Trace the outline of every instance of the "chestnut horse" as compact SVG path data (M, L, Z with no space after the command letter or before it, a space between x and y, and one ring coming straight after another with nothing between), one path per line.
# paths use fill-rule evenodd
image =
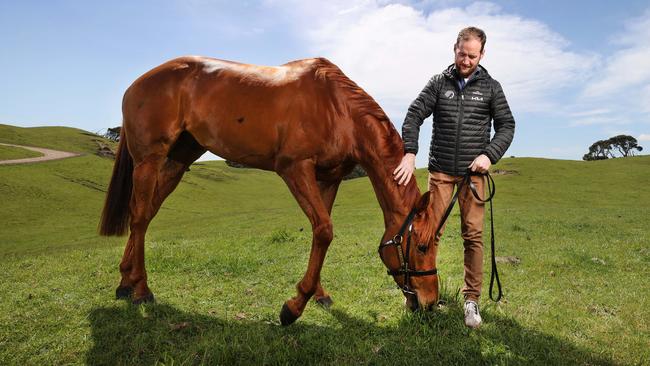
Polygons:
M280 317L283 325L290 324L301 315L310 297L328 307L332 301L320 283L320 272L333 235L331 212L336 193L343 177L358 163L367 171L384 215L385 231L382 242L395 237L407 218L415 215L420 219L408 226L428 243L434 239L426 219L431 213L428 193L421 196L414 178L405 186L398 186L391 175L404 153L402 140L392 124L378 104L334 64L323 58L299 60L276 67L250 65L204 57L190 56L171 60L142 75L126 91L122 101L123 123L118 151L99 229L102 235L122 235L131 230L120 265L121 281L116 293L117 298L130 298L136 303L152 301L154 296L147 285L144 257L145 232L164 200L175 188L190 165L208 150L226 159L260 169L275 171L285 182L312 225L313 239L306 273L296 286L297 294L283 305ZM435 250L409 252L404 239L392 248L380 247L380 256L400 287L410 289L404 293L410 307L427 306L437 302L439 280L434 276L410 277L399 271L405 259L409 267L424 270L435 267Z

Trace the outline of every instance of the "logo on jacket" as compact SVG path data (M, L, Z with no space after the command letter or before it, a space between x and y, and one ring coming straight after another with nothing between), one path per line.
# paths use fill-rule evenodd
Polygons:
M455 94L454 91L450 90L447 90L444 95L446 95L444 96L450 99L453 98Z

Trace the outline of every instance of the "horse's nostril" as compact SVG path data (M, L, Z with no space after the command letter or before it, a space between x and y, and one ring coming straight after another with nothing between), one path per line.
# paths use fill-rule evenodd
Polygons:
M410 296L405 299L405 304L406 306L409 310L414 312L414 311L418 310L419 306L418 300L414 296Z
M419 309L419 305L417 301L415 301L410 304L410 310L413 311L417 311Z

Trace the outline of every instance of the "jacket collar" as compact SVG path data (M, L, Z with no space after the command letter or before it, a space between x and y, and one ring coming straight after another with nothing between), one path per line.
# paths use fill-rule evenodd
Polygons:
M468 84L471 81L482 79L490 78L488 71L483 66L479 64L477 68L473 74L472 74L468 80ZM443 71L443 75L448 78L455 80L461 79L454 64L451 64Z

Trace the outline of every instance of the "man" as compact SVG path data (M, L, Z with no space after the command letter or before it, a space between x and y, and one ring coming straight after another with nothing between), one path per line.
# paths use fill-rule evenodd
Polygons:
M485 172L502 157L512 141L515 123L501 86L479 63L484 55L486 36L481 29L470 27L460 30L454 47L455 62L440 74L434 75L410 106L403 125L403 135L405 155L393 175L398 184L408 184L415 167L415 155L418 151L418 138L420 127L424 120L433 113L433 130L429 158L429 189L431 194L435 225L439 222L451 200L454 187L460 183L467 172L472 171L471 179L479 192L484 192ZM473 196L469 187L464 187L459 194L459 204L461 212L461 229L464 242L464 273L465 285L462 290L465 300L465 324L471 328L477 328L481 323L478 302L481 292L483 272L483 244L482 237L484 213L484 205ZM490 140L492 119L495 127L494 137Z

